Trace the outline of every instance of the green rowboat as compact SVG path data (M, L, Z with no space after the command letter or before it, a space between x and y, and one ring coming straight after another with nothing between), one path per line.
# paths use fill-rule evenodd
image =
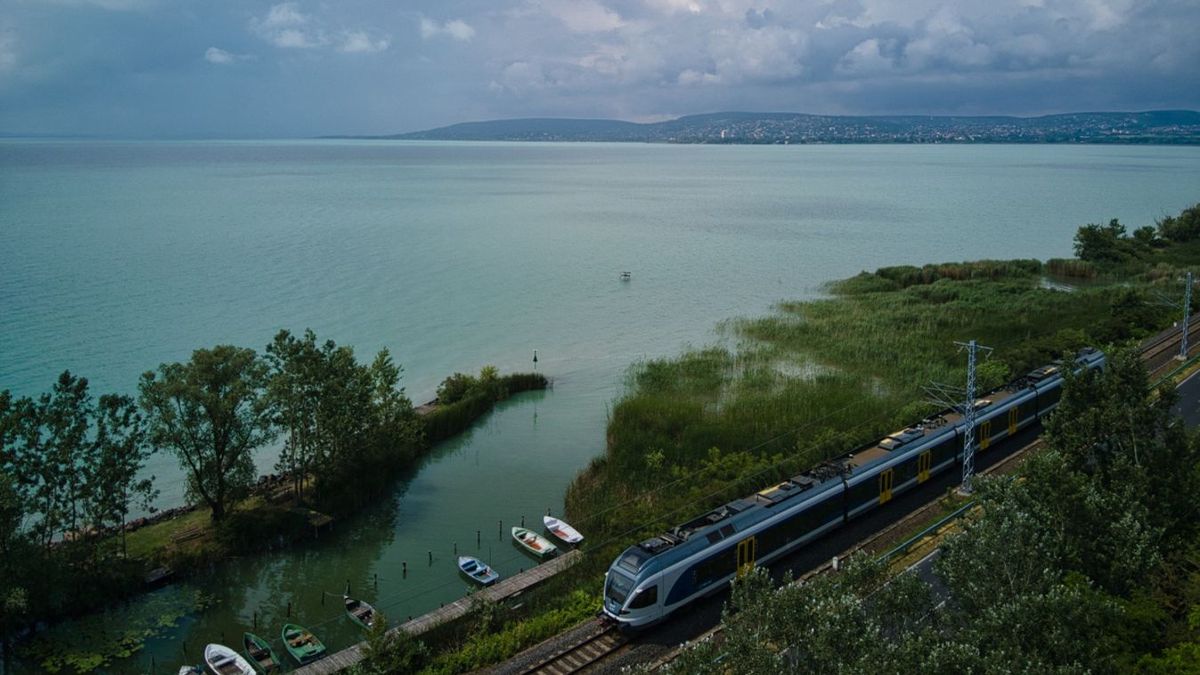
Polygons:
M249 660L260 672L268 674L280 671L281 663L268 642L264 639L250 632L245 632L243 638L244 652Z
M284 625L281 634L285 647L290 654L302 665L315 661L325 655L326 649L324 645L312 632L301 626L289 623Z

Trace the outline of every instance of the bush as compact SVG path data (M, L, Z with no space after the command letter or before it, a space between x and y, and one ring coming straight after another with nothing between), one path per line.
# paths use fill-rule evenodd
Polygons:
M461 373L455 373L442 381L437 390L437 399L439 404L450 405L460 401L479 386L479 381L473 376Z

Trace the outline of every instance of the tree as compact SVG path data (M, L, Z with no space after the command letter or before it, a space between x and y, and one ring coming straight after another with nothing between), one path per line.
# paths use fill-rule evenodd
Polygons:
M125 520L132 506L148 510L159 492L153 487L153 476L139 479L140 472L151 453L144 421L132 396L102 395L95 412L95 462L85 469L85 476L90 488L89 518L94 529L99 531L111 526L117 527L120 533L122 551L126 551Z
M1200 204L1196 204L1181 211L1179 216L1167 216L1156 223L1158 235L1173 242L1185 242L1200 238Z
M32 528L37 540L46 552L60 534L75 530L87 497L81 471L89 463L91 446L87 439L91 410L91 402L87 380L63 372L50 393L43 394L36 400L26 397L9 402L4 431L12 447L7 451L10 469L24 503L26 512L33 516Z
M267 347L265 356L271 370L267 393L276 424L287 436L276 468L291 477L295 494L302 497L305 478L319 458L321 443L317 414L322 388L325 382L323 357L316 345L316 335L307 329L302 339L296 339L288 330L281 330Z
M1128 237L1125 226L1116 219L1112 219L1107 225L1089 224L1079 228L1074 239L1074 249L1077 257L1085 261L1120 263L1138 258L1150 249L1144 232L1136 237Z
M15 630L28 610L28 592L22 581L26 576L31 556L24 555L27 542L22 530L24 514L21 496L12 477L0 468L0 651L5 659L9 655L8 638Z
M161 364L157 373L151 371L144 374L139 384L141 406L147 412L151 442L156 446L169 448L177 455L188 478L188 493L210 507L213 521L220 521L255 478L252 451L270 441L274 432L264 395L268 368L251 349L222 345L213 348L196 350L188 363Z

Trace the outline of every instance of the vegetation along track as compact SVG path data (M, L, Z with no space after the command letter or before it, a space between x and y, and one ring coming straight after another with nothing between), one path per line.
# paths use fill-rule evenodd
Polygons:
M628 643L628 638L620 631L615 623L601 619L593 619L592 629L581 634L575 641L520 671L522 675L566 675L579 672L604 659Z

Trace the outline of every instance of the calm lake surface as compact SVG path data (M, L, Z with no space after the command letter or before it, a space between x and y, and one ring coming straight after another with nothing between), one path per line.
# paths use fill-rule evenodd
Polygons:
M138 374L165 361L185 361L194 348L229 343L261 349L281 327L353 345L363 360L385 346L405 369L403 383L416 403L428 400L443 377L493 364L506 372L532 369L533 349L555 388L507 401L469 433L440 447L378 507L311 545L216 566L211 575L149 595L120 610L55 629L57 638L73 634L80 650L111 636L114 625L137 630L167 616L179 616L133 657L116 662L108 672L174 672L179 662L198 662L205 642L237 644L256 621L261 634L276 638L288 610L336 650L358 639L335 598L347 584L398 620L460 597L465 589L453 566L453 544L489 560L506 576L533 563L509 544L507 528L561 510L563 490L575 473L602 450L605 419L631 364L713 341L720 319L765 313L778 300L816 296L825 282L884 265L989 258L1069 256L1076 227L1117 217L1131 229L1200 201L1200 148L1073 146L694 146L571 144L308 142L88 142L0 141L0 387L31 395L46 391L64 368L90 378L94 392L135 392ZM181 502L182 479L173 456L160 455L151 464L166 507ZM259 467L268 471L276 457L269 447L260 454ZM208 607L191 611L197 592Z

